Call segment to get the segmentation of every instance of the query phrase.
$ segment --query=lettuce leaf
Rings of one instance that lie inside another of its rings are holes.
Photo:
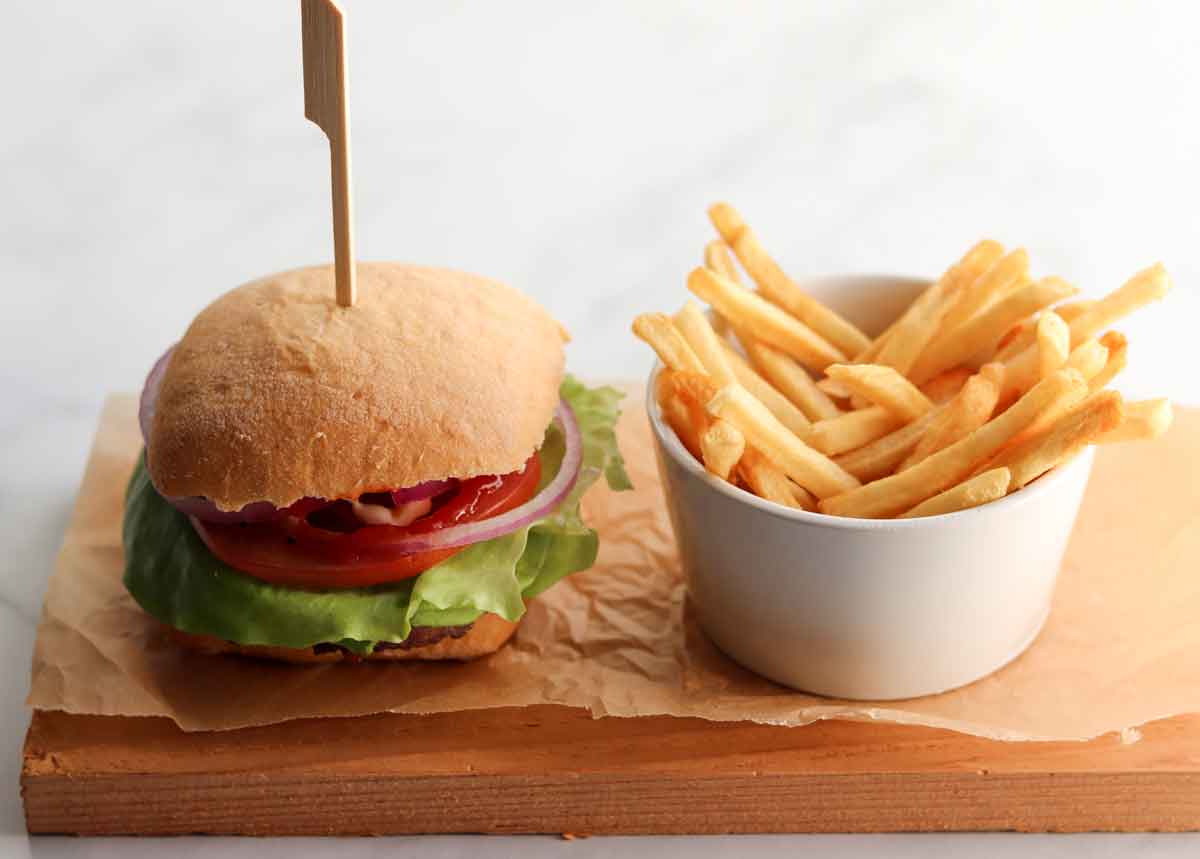
[[[578,505],[585,491],[603,474],[613,490],[631,487],[616,443],[615,429],[621,394],[610,387],[589,388],[567,376],[560,391],[577,416],[583,440],[583,466],[575,488],[552,514],[521,530],[471,546],[416,577],[400,583],[350,590],[302,590],[269,584],[234,570],[209,552],[186,517],[166,502],[155,490],[140,459],[127,488],[124,520],[125,586],[142,608],[157,619],[184,631],[240,643],[302,648],[325,642],[336,643],[360,653],[369,653],[378,641],[403,642],[414,626],[454,626],[470,623],[487,611],[515,621],[523,615],[527,601],[569,574],[592,566],[598,547],[597,535],[583,523]],[[562,432],[552,424],[541,449],[544,484],[558,471],[563,453]]]

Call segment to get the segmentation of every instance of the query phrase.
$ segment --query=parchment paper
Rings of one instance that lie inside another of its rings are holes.
[[[514,642],[491,658],[468,664],[373,664],[297,667],[237,659],[193,656],[175,648],[123,590],[120,533],[123,490],[139,447],[133,397],[112,397],[106,405],[77,506],[48,590],[34,653],[30,706],[91,714],[171,717],[185,730],[221,730],[315,716],[351,716],[386,711],[417,713],[547,703],[586,707],[596,716],[676,715],[800,726],[824,718],[868,719],[927,725],[1006,740],[1085,739],[1200,708],[1200,410],[1180,410],[1173,431],[1159,442],[1108,446],[1100,451],[1048,625],[1030,650],[1007,668],[964,689],[928,698],[870,706],[799,694],[748,673],[721,655],[697,628],[687,608],[672,536],[662,501],[640,392],[632,391],[619,431],[636,491],[617,495],[599,487],[586,498],[585,513],[603,537],[599,563],[590,571],[570,577],[533,602]]]

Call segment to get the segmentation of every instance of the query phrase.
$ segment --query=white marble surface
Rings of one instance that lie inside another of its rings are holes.
[[[672,307],[708,233],[703,207],[721,196],[736,202],[795,274],[880,270],[933,274],[982,234],[1029,247],[1038,271],[1060,273],[1092,292],[1107,290],[1153,259],[1164,259],[1178,283],[1170,302],[1126,327],[1134,343],[1124,388],[1134,396],[1163,391],[1195,404],[1197,273],[1200,54],[1194,50],[1199,8],[1186,3],[805,3],[426,3],[349,0],[358,237],[361,256],[450,265],[499,276],[534,294],[575,331],[571,367],[582,375],[637,376],[650,361],[626,330],[636,310]],[[100,402],[107,391],[137,389],[149,364],[197,310],[220,292],[252,276],[329,257],[326,153],[317,129],[303,121],[295,2],[40,2],[5,4],[0,69],[5,107],[0,116],[0,514],[0,641],[9,657],[0,678],[0,853],[45,856],[158,856],[164,845],[24,839],[15,785],[28,657],[41,592],[72,502]],[[923,855],[936,849],[983,856],[1186,856],[1200,851],[1200,839],[1157,836],[1060,838],[934,837],[522,841],[451,838],[299,845],[313,855],[374,856],[418,848],[427,855],[598,855],[641,852],[668,855]],[[284,855],[298,844],[170,841],[171,855]]]

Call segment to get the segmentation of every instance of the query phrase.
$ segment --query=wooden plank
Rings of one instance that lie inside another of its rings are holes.
[[[168,720],[35,713],[25,746],[21,787],[31,833],[329,835],[455,832],[688,833],[759,832],[858,832],[1014,829],[1024,831],[1183,830],[1200,828],[1200,715],[1150,724],[1139,742],[1124,744],[1111,735],[1089,743],[1000,743],[932,729],[868,723],[827,722],[796,729],[665,717],[593,720],[584,710],[542,706],[431,715],[308,720],[230,732],[184,733]]]

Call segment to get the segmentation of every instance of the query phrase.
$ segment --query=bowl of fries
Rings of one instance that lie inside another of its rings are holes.
[[[667,503],[692,601],[702,628],[722,650],[749,669],[788,686],[834,697],[884,700],[935,694],[987,676],[1025,651],[1045,622],[1061,562],[1091,469],[1092,445],[1154,438],[1171,423],[1168,400],[1128,403],[1107,386],[1125,365],[1127,342],[1111,324],[1167,292],[1170,282],[1161,265],[1146,269],[1103,298],[1085,301],[1060,277],[1031,278],[1027,253],[980,241],[934,281],[888,276],[844,276],[793,282],[768,255],[734,209],[720,203],[709,211],[720,237],[706,248],[704,265],[688,275],[688,289],[710,309],[688,302],[675,314],[643,313],[633,331],[658,354],[647,401]]]

